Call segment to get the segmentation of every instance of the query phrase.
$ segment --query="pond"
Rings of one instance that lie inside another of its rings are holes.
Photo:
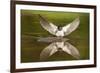
[[[27,10],[21,10],[21,61],[22,63],[35,62],[40,62],[57,61],[80,60],[84,60],[89,59],[89,13],[84,13],[68,12],[61,12],[47,11],[43,11]],[[80,24],[78,28],[73,32],[69,35],[64,37],[64,38],[69,40],[64,41],[60,41],[47,42],[39,41],[38,42],[39,38],[56,37],[49,33],[41,27],[41,26],[38,19],[38,14],[40,14],[48,18],[48,20],[52,22],[56,25],[63,26],[73,21],[76,17],[80,17]]]

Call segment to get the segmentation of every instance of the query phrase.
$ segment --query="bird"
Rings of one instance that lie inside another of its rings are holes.
[[[52,43],[43,49],[41,53],[40,54],[40,60],[44,60],[51,56],[57,52],[61,52],[62,51],[72,56],[77,59],[79,59],[80,55],[80,54],[76,47],[72,45],[68,42],[54,42]]]
[[[70,23],[62,27],[61,26],[57,26],[51,22],[47,20],[48,19],[39,14],[39,18],[41,26],[51,34],[58,37],[62,37],[66,36],[70,34],[77,29],[80,23],[80,21],[79,17],[78,17]]]

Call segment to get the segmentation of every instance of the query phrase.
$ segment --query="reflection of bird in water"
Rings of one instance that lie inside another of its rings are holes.
[[[43,16],[39,15],[40,23],[42,27],[50,33],[58,37],[62,37],[68,35],[72,32],[76,30],[79,25],[80,22],[79,17],[77,18],[73,21],[67,25],[66,25],[63,27],[57,26],[50,22],[45,18]]]
[[[64,51],[64,52],[69,54],[70,55],[71,55],[76,58],[79,59],[80,54],[79,53],[79,52],[76,47],[75,47],[69,43],[68,42],[64,42],[68,40],[68,39],[63,38],[63,37],[68,35],[72,32],[76,30],[78,27],[80,22],[79,17],[77,18],[73,21],[67,25],[66,25],[63,27],[57,26],[50,22],[45,18],[43,16],[39,15],[40,23],[43,28],[53,35],[58,36],[56,37],[52,37],[42,38],[38,39],[38,41],[43,42],[52,42],[50,45],[45,48],[44,49],[40,54],[40,59],[43,60],[47,58],[55,53],[59,51]]]
[[[69,54],[70,55],[71,55],[77,59],[79,59],[80,54],[79,53],[79,52],[76,47],[75,47],[69,43],[67,42],[53,42],[55,43],[51,43],[50,45],[43,49],[43,50],[40,54],[40,60],[45,60],[46,59],[55,53],[59,51],[64,51],[64,52]]]

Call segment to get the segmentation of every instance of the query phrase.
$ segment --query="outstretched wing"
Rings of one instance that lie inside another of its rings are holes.
[[[43,50],[40,54],[40,60],[44,60],[55,53],[56,51],[57,53],[57,46],[56,48],[55,43],[51,43],[50,45],[43,49]]]
[[[73,21],[67,25],[62,28],[62,32],[63,31],[65,35],[69,35],[71,32],[75,31],[78,27],[80,22],[79,17],[77,18]]]
[[[80,55],[80,54],[76,47],[74,47],[74,46],[67,42],[65,42],[65,46],[63,47],[63,51],[71,55],[77,59],[79,59]]]
[[[49,32],[54,35],[56,35],[56,31],[58,30],[57,26],[52,23],[48,21],[47,20],[47,19],[40,15],[39,14],[40,23],[43,28]]]

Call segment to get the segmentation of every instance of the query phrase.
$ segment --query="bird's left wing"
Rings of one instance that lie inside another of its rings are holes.
[[[54,35],[56,35],[56,31],[58,30],[57,26],[50,22],[45,18],[43,16],[39,15],[40,23],[42,27],[50,33]]]
[[[65,35],[69,35],[69,34],[77,29],[80,23],[79,17],[77,18],[73,21],[67,25],[62,28],[62,32],[63,31]]]
[[[71,55],[77,59],[79,59],[80,55],[80,54],[76,47],[67,42],[65,42],[65,46],[62,48],[64,52],[65,52]]]

